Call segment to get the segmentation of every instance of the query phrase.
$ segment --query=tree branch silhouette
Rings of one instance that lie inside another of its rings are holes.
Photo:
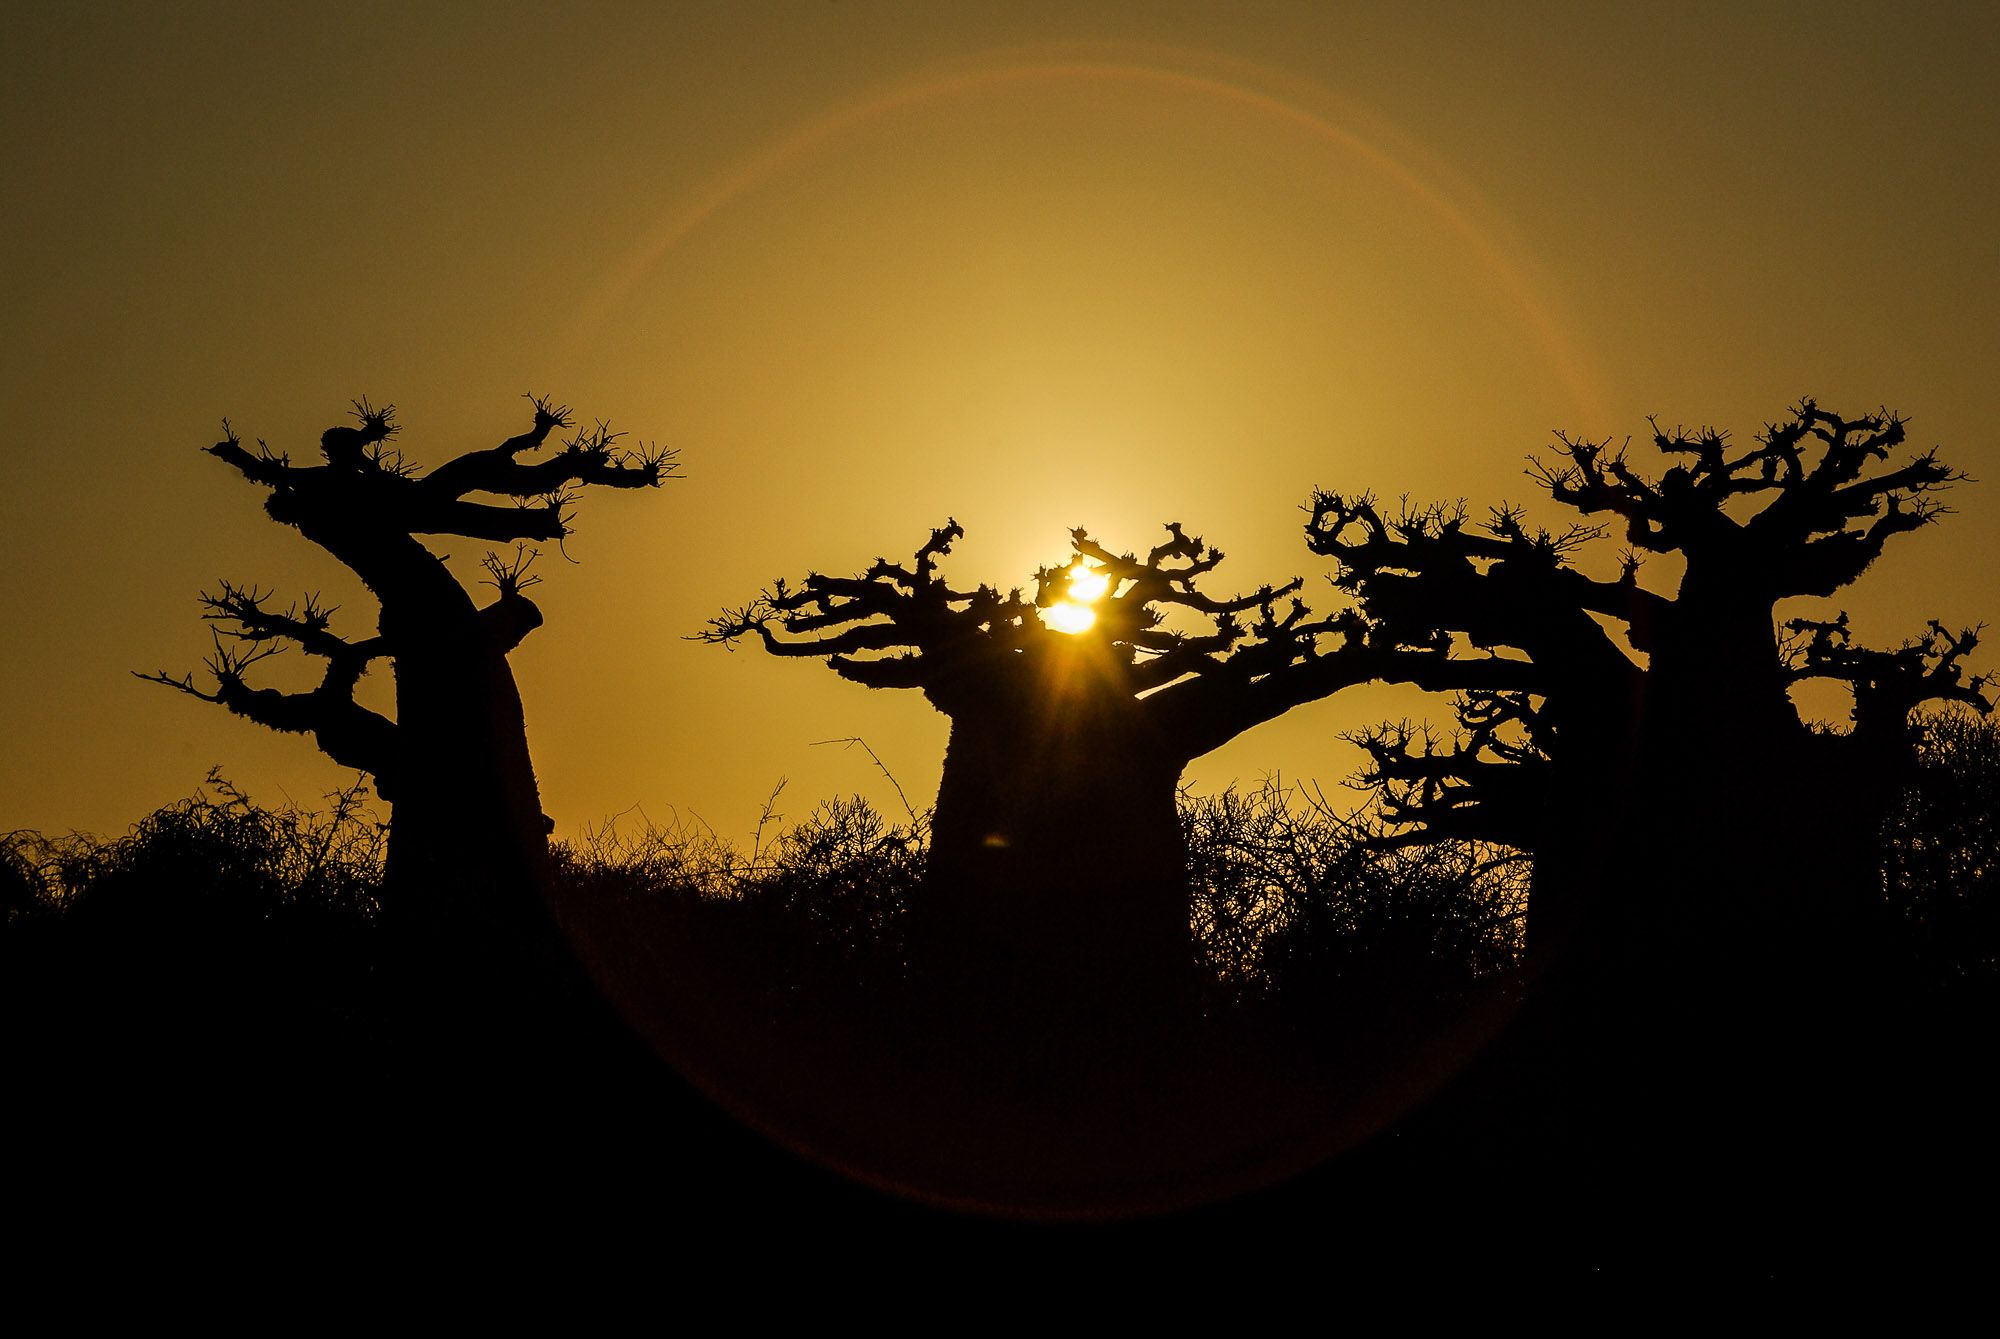
[[[381,606],[375,635],[353,640],[333,632],[334,609],[313,595],[279,608],[263,589],[224,581],[200,598],[215,648],[204,664],[212,687],[198,686],[193,675],[141,674],[271,728],[310,735],[333,760],[369,773],[392,808],[387,874],[392,887],[445,908],[490,902],[483,912],[519,926],[533,925],[547,878],[547,829],[526,745],[521,704],[506,657],[544,618],[524,592],[541,580],[530,572],[537,544],[568,536],[577,489],[656,487],[675,472],[673,452],[649,447],[626,449],[604,423],[562,439],[562,447],[536,462],[523,461],[573,424],[568,408],[532,395],[530,428],[487,450],[466,452],[425,473],[403,456],[393,406],[353,401],[353,422],[328,428],[319,439],[320,464],[299,464],[260,440],[252,451],[229,422],[208,452],[266,491],[265,512],[326,550],[356,573]],[[482,563],[496,597],[481,605],[418,535],[454,535],[515,546],[510,556],[488,553]],[[326,663],[318,685],[303,692],[254,687],[247,671],[289,647]],[[356,690],[373,665],[385,660],[395,678],[395,719],[358,704]]]
[[[1656,478],[1640,471],[1626,449],[1558,434],[1556,455],[1532,460],[1529,475],[1584,520],[1563,529],[1531,529],[1520,507],[1501,507],[1473,526],[1462,503],[1384,511],[1373,497],[1317,492],[1308,505],[1307,545],[1340,565],[1334,582],[1352,595],[1370,623],[1402,643],[1445,647],[1460,690],[1450,736],[1394,724],[1356,737],[1369,761],[1362,777],[1414,839],[1433,834],[1502,842],[1537,854],[1529,943],[1633,943],[1650,902],[1691,900],[1796,929],[1804,916],[1856,917],[1868,897],[1869,835],[1878,829],[1916,746],[1911,714],[1926,702],[1949,700],[1988,710],[1987,677],[1962,674],[1977,637],[1932,624],[1928,635],[1887,652],[1853,646],[1845,620],[1790,619],[1782,639],[1774,608],[1785,599],[1828,596],[1858,580],[1891,540],[1946,515],[1937,494],[1965,479],[1930,450],[1891,463],[1906,441],[1905,420],[1886,411],[1849,420],[1806,401],[1741,450],[1716,428],[1653,430],[1653,445],[1671,462]],[[1810,729],[1787,693],[1805,679],[1839,681],[1854,693],[1853,729],[1831,733]],[[1577,566],[1610,533],[1594,518],[1607,517],[1629,547],[1608,580]],[[1641,554],[1675,555],[1685,566],[1673,589],[1648,589]],[[1805,835],[1832,825],[1837,834],[1812,844]],[[1389,666],[1383,677],[1422,682]]]
[[[938,976],[996,979],[1024,972],[1045,995],[1003,1006],[1053,1009],[1067,1020],[1096,1010],[1130,1018],[1141,999],[1171,1016],[1190,961],[1185,848],[1174,803],[1178,778],[1189,761],[1264,720],[1400,665],[1410,675],[1447,674],[1438,648],[1383,640],[1351,611],[1317,617],[1299,597],[1299,578],[1222,598],[1202,589],[1224,556],[1176,523],[1145,553],[1116,551],[1077,528],[1066,562],[1037,571],[1032,590],[952,586],[938,569],[964,531],[950,519],[902,562],[881,558],[853,577],[809,573],[800,584],[776,581],[749,604],[713,618],[699,639],[726,646],[751,637],[774,655],[822,659],[840,676],[868,687],[915,689],[953,722],[931,833],[931,931],[912,940]],[[1078,582],[1102,589],[1079,600]]]

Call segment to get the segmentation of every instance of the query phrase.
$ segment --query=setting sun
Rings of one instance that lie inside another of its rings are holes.
[[[1106,573],[1079,560],[1069,570],[1066,582],[1067,594],[1065,599],[1049,608],[1043,618],[1047,626],[1064,633],[1074,635],[1084,632],[1095,624],[1098,615],[1092,606],[1107,595],[1111,587],[1111,579]]]
[[[1070,601],[1066,601],[1050,608],[1045,617],[1046,624],[1058,631],[1074,635],[1081,633],[1092,627],[1096,620],[1096,612],[1087,605]]]
[[[1086,605],[1093,604],[1104,597],[1110,588],[1110,579],[1103,571],[1080,563],[1073,568],[1068,581],[1069,599],[1074,602]]]

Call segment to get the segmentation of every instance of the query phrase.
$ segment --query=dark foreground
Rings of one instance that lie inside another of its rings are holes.
[[[1491,1267],[1528,1279],[1599,1275],[1648,1279],[1957,1275],[1987,1250],[1982,1220],[1995,1188],[1992,1103],[1980,1090],[1991,1055],[1936,1029],[1838,1069],[1786,1076],[1754,1093],[1662,1094],[1659,1109],[1625,1105],[1645,1093],[1579,1093],[1547,1040],[1517,1021],[1432,1095],[1370,1137],[1271,1185],[1160,1213],[1062,1218],[968,1213],[885,1192],[811,1164],[722,1110],[611,1019],[541,1019],[527,1045],[438,1028],[361,1056],[334,1042],[314,1052],[292,1032],[117,1029],[113,1037],[65,1028],[61,1046],[10,1058],[9,1215],[39,1237],[104,1260],[224,1256],[243,1264],[274,1257],[309,1271],[351,1255],[452,1266],[502,1253],[571,1265],[641,1255],[675,1270],[709,1259],[775,1271],[855,1266],[863,1289],[910,1265],[977,1274],[1020,1258],[1234,1270],[1251,1266],[1361,1282],[1378,1272]],[[1177,1114],[1147,1110],[1154,1135]]]
[[[566,956],[401,929],[374,905],[367,860],[324,859],[273,883],[269,827],[230,825],[250,810],[212,805],[80,879],[88,894],[51,908],[12,865],[4,965],[9,1217],[35,1248],[71,1265],[395,1270],[442,1279],[467,1266],[698,1280],[712,1267],[786,1278],[832,1272],[855,1299],[958,1278],[1008,1295],[1061,1277],[1218,1301],[1395,1277],[1626,1280],[1662,1288],[1720,1279],[1963,1278],[1987,1247],[1982,1223],[1995,1190],[1992,984],[1962,952],[1977,927],[1956,930],[1959,969],[1891,973],[1724,1013],[1703,1007],[1701,988],[1613,1026],[1549,1004],[1552,992],[1486,960],[1426,978],[1407,956],[1371,976],[1320,943],[1290,944],[1314,990],[1209,993],[1201,1017],[1168,1037],[1058,1026],[985,1041],[892,978],[879,913],[909,869],[878,866],[867,884],[811,882],[817,929],[800,927],[797,896],[667,899],[626,870],[567,864]],[[1384,932],[1371,953],[1414,951]]]

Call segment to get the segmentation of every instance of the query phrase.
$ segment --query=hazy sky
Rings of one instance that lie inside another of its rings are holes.
[[[2000,348],[1999,12],[1989,6],[842,3],[10,6],[4,140],[6,482],[0,496],[0,826],[115,831],[222,767],[257,798],[313,800],[346,778],[301,737],[279,736],[129,674],[196,666],[208,643],[194,597],[222,577],[341,602],[336,630],[370,632],[374,606],[335,562],[261,514],[262,492],[202,453],[222,418],[301,457],[359,394],[398,404],[407,454],[426,464],[523,429],[530,390],[680,450],[685,476],[659,492],[586,494],[568,554],[544,556],[546,626],[515,653],[545,805],[565,833],[636,805],[745,836],[780,778],[788,815],[840,791],[895,801],[865,755],[813,742],[863,736],[921,806],[934,794],[946,725],[918,696],[847,685],[818,664],[688,643],[707,617],[772,581],[908,553],[950,515],[969,532],[946,570],[957,584],[1024,584],[1080,524],[1116,549],[1148,546],[1171,519],[1227,550],[1216,593],[1328,570],[1302,550],[1299,506],[1313,486],[1550,508],[1520,472],[1553,433],[1643,434],[1647,416],[1750,433],[1806,393],[1848,414],[1888,405],[1974,477],[1943,524],[1902,540],[1843,604],[1872,641],[2000,617],[2000,448],[1982,413]],[[1353,691],[1247,734],[1191,771],[1206,788],[1275,771],[1337,783],[1358,761],[1339,733],[1423,703]],[[446,545],[468,572],[480,546]]]

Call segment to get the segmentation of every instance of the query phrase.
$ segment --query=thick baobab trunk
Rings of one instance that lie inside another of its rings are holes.
[[[1652,662],[1645,713],[1627,787],[1615,787],[1571,849],[1538,860],[1537,875],[1579,880],[1599,868],[1599,914],[1564,988],[1582,1086],[1594,1093],[1606,1138],[1651,1140],[1705,1156],[1728,1157],[1804,1117],[1797,1102],[1836,1063],[1855,1022],[1875,868],[1876,835],[1893,790],[1845,739],[1813,737],[1785,696],[1768,604],[1709,601],[1703,624],[1678,631]]]
[[[445,1093],[482,1092],[489,1083],[541,1082],[578,1064],[577,1041],[608,1035],[595,987],[562,930],[554,906],[548,834],[526,740],[521,701],[504,650],[494,644],[491,605],[470,628],[457,619],[407,638],[396,662],[401,765],[385,794],[392,804],[384,912],[397,920],[398,986],[409,998],[408,1032],[399,1042],[424,1065],[424,1082],[441,1084]]]
[[[466,452],[423,474],[389,444],[398,432],[391,408],[355,401],[356,426],[335,426],[320,436],[321,464],[298,464],[262,445],[253,453],[230,428],[208,451],[269,491],[265,511],[346,564],[380,602],[379,635],[354,642],[332,632],[329,609],[313,597],[280,612],[256,589],[227,584],[203,601],[222,628],[210,665],[216,690],[196,689],[191,676],[147,675],[279,730],[310,733],[336,762],[371,773],[391,812],[383,917],[388,989],[403,995],[393,1031],[408,1038],[405,1054],[426,1074],[459,1055],[495,1075],[528,1072],[531,1038],[541,1036],[553,1057],[569,1049],[562,1019],[571,1004],[597,1005],[554,917],[547,829],[527,748],[521,701],[505,657],[542,618],[524,595],[535,542],[556,542],[569,532],[565,512],[575,486],[655,486],[672,470],[668,452],[615,450],[616,436],[603,423],[530,464],[522,459],[572,422],[567,409],[536,397],[532,427],[488,450]],[[499,598],[482,609],[421,536],[451,536],[515,548],[511,561],[490,551],[482,563]],[[300,693],[250,687],[241,672],[286,642],[326,661],[320,686]],[[371,665],[387,661],[396,673],[396,720],[359,703],[354,693]]]
[[[1692,571],[1675,614],[1685,625],[1673,630],[1652,665],[1653,700],[1643,739],[1640,803],[1648,882],[1674,909],[1648,935],[1674,960],[1661,964],[1668,973],[1712,979],[1717,989],[1767,996],[1803,981],[1837,925],[1850,919],[1872,879],[1871,855],[1883,805],[1866,770],[1848,766],[1848,747],[1818,748],[1788,697],[1769,596],[1697,582]]]
[[[1176,807],[1176,788],[1183,761],[1152,732],[1140,702],[1093,679],[1078,662],[1049,668],[1078,671],[1041,691],[973,700],[956,711],[933,824],[931,863],[922,905],[914,911],[911,969],[930,989],[984,1014],[985,1031],[1032,1045],[1054,1033],[1116,1044],[1120,1038],[1168,1034],[1186,1024],[1192,1004],[1192,963],[1184,844]]]
[[[458,1029],[496,1039],[524,1038],[576,995],[582,979],[554,916],[547,828],[528,750],[522,704],[505,654],[541,619],[533,603],[514,593],[479,611],[459,592],[454,599],[412,605],[384,598],[383,631],[401,647],[395,661],[399,747],[396,765],[383,790],[392,807],[388,857],[389,911],[400,918],[417,990],[436,993]]]
[[[436,654],[409,653],[398,661],[398,714],[405,723],[401,764],[393,786],[388,878],[411,901],[444,918],[464,918],[517,933],[547,916],[546,898],[550,879],[547,832],[527,747],[520,699],[504,657],[448,648]]]

